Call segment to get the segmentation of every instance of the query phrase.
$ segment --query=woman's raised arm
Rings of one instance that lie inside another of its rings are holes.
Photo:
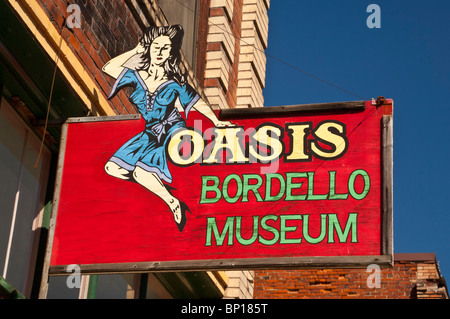
[[[119,75],[120,75],[124,68],[123,64],[133,56],[137,54],[141,54],[145,51],[144,47],[140,44],[139,43],[136,47],[131,50],[124,53],[114,58],[113,58],[104,65],[102,69],[105,73],[114,78],[117,79]]]

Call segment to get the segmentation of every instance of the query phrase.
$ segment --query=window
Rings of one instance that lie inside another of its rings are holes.
[[[0,275],[24,295],[29,296],[31,292],[39,233],[42,221],[45,195],[51,157],[50,151],[43,146],[40,160],[37,162],[41,142],[7,102],[2,98],[0,106]]]
[[[197,44],[198,22],[198,12],[200,4],[198,0],[185,0],[181,1],[175,0],[159,0],[159,5],[168,21],[170,25],[177,24],[182,26],[184,30],[184,37],[182,45],[182,51],[185,56],[187,61],[191,65],[192,70],[196,70]]]

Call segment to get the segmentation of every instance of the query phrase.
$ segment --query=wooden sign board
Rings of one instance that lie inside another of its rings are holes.
[[[94,117],[70,119],[64,124],[48,250],[49,274],[65,274],[69,265],[78,264],[84,273],[246,269],[316,266],[327,267],[392,263],[392,100],[379,104],[369,101],[334,103],[215,112],[219,118],[229,120],[234,126],[214,127],[194,110],[190,111],[185,128],[175,131],[165,146],[166,164],[161,185],[153,185],[141,169],[160,174],[139,163],[126,174],[120,175],[113,163],[119,163],[118,150],[133,137],[139,135],[145,124],[140,116]],[[177,213],[167,202],[177,200]],[[129,155],[133,156],[141,151],[135,148]],[[168,192],[163,194],[157,192],[160,186]]]

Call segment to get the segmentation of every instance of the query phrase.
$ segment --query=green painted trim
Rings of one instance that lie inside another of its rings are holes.
[[[10,284],[2,277],[0,275],[0,300],[1,298],[10,299],[26,299],[19,291]]]
[[[94,299],[96,298],[96,294],[98,281],[98,275],[90,275],[88,288],[87,299]]]
[[[58,153],[52,152],[52,153],[48,178],[47,185],[44,210],[43,218],[41,227],[49,230],[53,204],[53,199],[55,187],[54,181],[56,180],[57,169],[58,157]]]

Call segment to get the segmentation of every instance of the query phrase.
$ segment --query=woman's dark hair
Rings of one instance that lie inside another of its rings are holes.
[[[160,36],[168,36],[171,40],[171,49],[170,56],[164,64],[164,68],[167,73],[169,79],[175,79],[180,85],[184,85],[186,82],[186,77],[185,72],[182,71],[179,64],[181,60],[181,55],[180,51],[184,32],[183,28],[179,25],[172,25],[170,26],[163,26],[159,27],[155,26],[151,26],[145,29],[144,33],[140,40],[140,44],[145,47],[141,62],[138,68],[147,70],[150,64],[150,46],[154,39]]]

